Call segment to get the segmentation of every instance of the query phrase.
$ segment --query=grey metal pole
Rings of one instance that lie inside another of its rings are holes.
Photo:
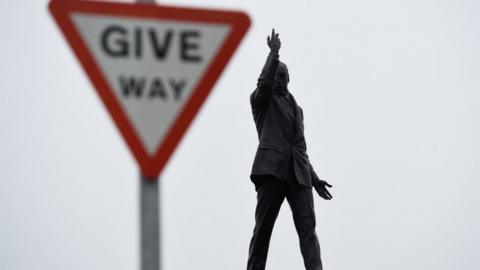
[[[141,248],[141,270],[160,270],[160,219],[159,196],[159,179],[151,179],[141,175],[140,202],[140,211],[141,216],[140,220]]]

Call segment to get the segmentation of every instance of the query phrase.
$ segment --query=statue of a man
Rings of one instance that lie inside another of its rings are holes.
[[[251,178],[257,192],[257,203],[255,215],[256,222],[250,244],[247,270],[261,270],[265,269],[269,243],[274,224],[285,197],[291,208],[295,226],[300,240],[300,247],[306,270],[322,270],[322,264],[320,256],[320,248],[315,229],[316,224],[312,191],[312,185],[322,198],[329,200],[333,197],[326,188],[332,186],[325,181],[318,178],[311,165],[306,150],[306,144],[304,136],[303,112],[288,89],[289,75],[286,65],[279,61],[279,51],[281,44],[278,33],[272,28],[272,35],[266,38],[270,51],[266,63],[258,80],[257,87],[250,97],[252,111],[259,139],[259,143],[252,169]]]

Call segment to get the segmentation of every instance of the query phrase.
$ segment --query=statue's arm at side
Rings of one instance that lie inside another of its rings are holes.
[[[319,195],[321,197],[327,200],[331,200],[332,196],[327,189],[327,187],[333,187],[328,182],[319,178],[310,162],[311,161],[308,161],[312,185],[315,189]],[[301,120],[302,122],[304,119],[303,112],[302,108],[299,107],[300,114]],[[305,155],[306,153],[306,144],[305,146]],[[308,160],[308,156],[307,154],[307,158]]]
[[[309,160],[309,168],[312,181],[312,184],[314,187],[319,185],[322,184],[322,185],[327,182],[325,181],[320,179],[313,168]],[[304,117],[303,110],[301,107],[298,107],[299,109],[301,120],[302,121],[304,121]],[[305,146],[305,152],[306,150],[306,144]],[[308,159],[308,154],[307,157]]]

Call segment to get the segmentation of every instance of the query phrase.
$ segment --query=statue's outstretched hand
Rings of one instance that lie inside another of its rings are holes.
[[[275,33],[275,31],[273,28],[272,31],[271,36],[268,36],[267,39],[267,44],[272,52],[274,53],[278,53],[281,46],[281,44],[278,33]]]
[[[323,180],[320,180],[313,185],[319,196],[326,200],[330,200],[333,198],[329,191],[328,192],[327,187],[331,188],[332,186],[327,182]]]

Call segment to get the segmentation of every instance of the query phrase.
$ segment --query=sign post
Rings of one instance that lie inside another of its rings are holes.
[[[158,179],[150,179],[141,175],[140,184],[140,245],[141,270],[159,270],[161,265],[160,255],[160,236],[161,238],[160,219],[159,188],[159,183]]]
[[[160,270],[160,216],[158,179],[159,175],[232,56],[250,25],[250,18],[244,12],[155,5],[153,0],[137,0],[137,4],[70,0],[50,0],[49,7],[51,13],[90,80],[140,167],[140,188],[141,270]]]

